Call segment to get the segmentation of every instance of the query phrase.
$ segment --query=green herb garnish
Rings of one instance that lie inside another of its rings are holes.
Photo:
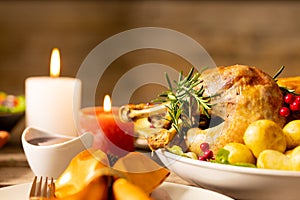
[[[194,68],[192,68],[186,77],[183,77],[183,73],[181,71],[179,75],[178,81],[173,81],[173,85],[167,73],[166,78],[169,88],[168,90],[159,95],[159,97],[152,102],[158,102],[162,103],[167,102],[169,103],[165,106],[168,108],[168,114],[171,119],[172,125],[180,136],[183,136],[183,130],[189,129],[195,124],[199,124],[200,116],[199,112],[200,110],[209,118],[208,110],[211,110],[210,97],[208,96],[204,96],[204,87],[199,85],[203,82],[199,78],[201,73],[194,73]],[[201,87],[196,89],[195,88],[196,86]]]

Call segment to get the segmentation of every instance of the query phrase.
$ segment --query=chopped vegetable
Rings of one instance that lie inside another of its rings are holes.
[[[198,160],[198,158],[196,154],[197,153],[191,152],[183,152],[182,148],[180,146],[174,145],[171,147],[167,149],[170,151],[170,152],[180,156],[189,158],[193,159]]]
[[[224,164],[230,164],[228,160],[229,153],[230,153],[229,151],[222,148],[218,151],[218,152],[215,158],[215,162],[217,163]]]
[[[182,156],[184,152],[183,152],[181,147],[177,145],[173,145],[173,146],[168,148],[168,149],[170,152],[180,156]]]
[[[16,95],[9,95],[4,92],[0,92],[0,113],[13,113],[24,112],[25,110],[25,99],[24,95],[14,96]]]
[[[216,159],[211,161],[211,162],[223,164],[227,164],[236,166],[247,167],[251,167],[256,168],[256,165],[248,163],[235,163],[233,164],[228,161],[228,159],[230,152],[227,150],[223,148],[221,148],[218,152],[215,158]]]

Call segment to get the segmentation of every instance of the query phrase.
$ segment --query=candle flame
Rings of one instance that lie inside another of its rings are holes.
[[[103,106],[104,112],[110,112],[111,110],[111,103],[110,96],[109,95],[105,95],[103,103]]]
[[[54,48],[52,51],[50,63],[50,76],[53,77],[58,77],[60,74],[60,53],[58,48]]]

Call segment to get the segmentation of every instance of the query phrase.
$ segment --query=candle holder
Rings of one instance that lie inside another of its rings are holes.
[[[79,133],[82,134],[87,132],[91,132],[94,136],[94,140],[93,147],[101,150],[108,154],[111,154],[118,157],[121,157],[127,154],[127,153],[135,150],[134,144],[135,140],[134,132],[133,123],[129,122],[123,123],[119,118],[119,113],[118,115],[119,107],[112,107],[112,112],[105,112],[102,107],[88,107],[80,110],[79,115],[78,123]]]

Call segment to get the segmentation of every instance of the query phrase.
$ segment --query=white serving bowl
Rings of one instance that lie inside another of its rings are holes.
[[[189,182],[198,186],[221,193],[236,199],[261,200],[275,200],[279,199],[290,200],[296,200],[300,199],[300,172],[293,171],[273,170],[244,167],[235,166],[208,162],[195,160],[179,156],[161,149],[156,151],[157,155],[166,167],[180,177]]]
[[[37,129],[32,127],[28,127],[23,131],[21,139],[24,151],[30,167],[35,175],[40,176],[50,176],[54,178],[58,178],[68,165],[72,158],[82,151],[86,149],[91,147],[93,142],[93,135],[90,133],[85,133],[78,137],[67,137],[56,133],[52,133]],[[50,140],[47,142],[41,143],[42,146],[34,144],[32,141],[38,139],[42,140],[51,137],[60,138],[60,143],[55,143],[59,140]]]

